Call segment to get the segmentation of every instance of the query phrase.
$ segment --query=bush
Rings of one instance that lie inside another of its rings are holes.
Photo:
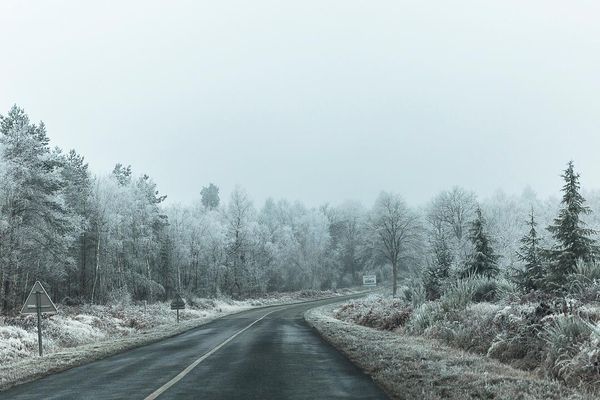
[[[407,324],[407,331],[412,334],[422,334],[429,328],[435,324],[435,323],[444,319],[445,312],[440,302],[425,302],[411,314],[412,315]]]
[[[488,356],[524,369],[529,370],[539,367],[545,350],[545,343],[540,337],[544,324],[544,320],[551,310],[543,303],[536,307],[532,305],[526,306],[513,305],[504,307],[495,317],[492,324],[492,329],[498,332],[487,352]]]
[[[127,287],[126,286],[114,289],[107,293],[107,303],[111,305],[117,305],[122,307],[126,306],[131,305],[132,301],[131,295]]]
[[[336,311],[336,318],[347,321],[374,328],[385,330],[394,330],[405,325],[412,313],[412,308],[403,301],[399,299],[393,299],[370,296],[369,298],[352,301],[344,304]]]
[[[516,283],[508,279],[504,278],[496,279],[496,299],[498,300],[503,299],[507,301],[514,301],[518,300],[521,296],[522,292],[519,287]]]
[[[545,370],[550,376],[561,379],[568,382],[577,378],[581,373],[580,368],[573,363],[575,359],[581,352],[583,348],[588,347],[591,341],[591,337],[595,330],[593,325],[577,316],[569,316],[559,315],[554,320],[552,324],[546,328],[544,338],[547,344],[547,350],[545,364]]]
[[[567,277],[567,291],[571,296],[575,297],[584,302],[600,301],[600,263],[594,262],[585,263],[580,261],[577,264],[575,272]]]
[[[485,354],[496,336],[497,332],[494,328],[493,321],[499,307],[490,303],[476,303],[468,306],[462,311],[453,315],[449,314],[445,314],[443,318],[433,322],[423,333],[425,336],[441,340],[454,347],[469,351]]]
[[[423,285],[415,285],[411,287],[410,292],[410,299],[409,299],[412,304],[413,308],[417,308],[418,307],[426,301],[426,291]]]

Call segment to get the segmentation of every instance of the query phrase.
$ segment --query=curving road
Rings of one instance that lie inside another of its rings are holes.
[[[149,399],[278,399],[388,399],[386,395],[362,372],[331,346],[322,340],[304,321],[303,314],[307,309],[344,299],[339,298],[292,305],[252,310],[222,318],[177,336],[12,388],[0,393],[0,399]]]

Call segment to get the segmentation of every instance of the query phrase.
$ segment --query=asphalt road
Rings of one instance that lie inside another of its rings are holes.
[[[279,399],[363,399],[388,399],[386,395],[363,373],[330,345],[323,341],[303,320],[303,313],[310,308],[340,300],[334,299],[301,304],[252,310],[222,318],[177,336],[50,376],[0,392],[0,399],[144,399],[148,398],[169,399]]]

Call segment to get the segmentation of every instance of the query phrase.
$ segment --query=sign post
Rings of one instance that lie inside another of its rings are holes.
[[[56,307],[39,281],[36,281],[22,308],[21,313],[24,314],[37,314],[38,343],[39,355],[43,357],[42,334],[41,321],[42,313],[56,313],[57,311]]]
[[[181,309],[185,309],[185,302],[182,297],[178,294],[177,294],[171,304],[171,309],[177,311],[177,321],[179,324],[179,310]]]

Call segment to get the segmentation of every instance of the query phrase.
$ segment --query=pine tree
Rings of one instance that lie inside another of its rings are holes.
[[[537,224],[535,220],[533,208],[531,210],[530,217],[526,222],[529,228],[528,232],[521,240],[521,245],[519,250],[516,254],[518,259],[524,263],[523,270],[520,270],[517,275],[517,280],[521,286],[527,290],[535,290],[539,289],[543,286],[545,275],[540,246],[539,244],[540,240],[536,228]]]
[[[597,253],[597,246],[591,236],[597,233],[593,230],[588,228],[581,217],[591,213],[590,208],[585,205],[585,200],[580,192],[579,174],[575,173],[573,161],[569,161],[567,168],[561,176],[564,180],[562,206],[558,216],[554,219],[554,223],[547,228],[556,241],[556,245],[548,252],[551,260],[550,267],[550,278],[555,284],[562,285],[567,275],[575,271],[577,260],[592,261]]]
[[[0,244],[0,272],[2,272],[2,308],[6,311],[14,308],[32,276],[42,276],[51,288],[55,288],[64,275],[69,243],[69,235],[73,228],[61,196],[64,185],[59,173],[63,163],[57,153],[50,150],[49,141],[44,124],[32,124],[23,109],[14,106],[6,116],[0,116],[0,143],[2,147],[0,155],[5,165],[6,189],[7,196],[3,199],[1,212],[7,217]]]
[[[454,259],[452,253],[452,251],[448,244],[448,240],[444,234],[440,234],[439,237],[435,238],[432,243],[433,251],[433,260],[424,272],[423,282],[428,300],[434,300],[440,297],[442,293],[442,287],[443,281],[449,277],[450,272],[450,268]]]
[[[477,208],[475,220],[471,224],[469,232],[469,239],[473,245],[473,251],[466,263],[466,269],[464,272],[464,276],[475,275],[483,275],[489,277],[497,276],[498,270],[497,262],[499,257],[494,253],[490,239],[485,231],[485,221],[480,208]]]
[[[204,206],[209,209],[212,210],[216,209],[219,205],[220,201],[219,194],[219,188],[211,182],[208,187],[203,187],[200,193],[201,195],[201,201]]]

